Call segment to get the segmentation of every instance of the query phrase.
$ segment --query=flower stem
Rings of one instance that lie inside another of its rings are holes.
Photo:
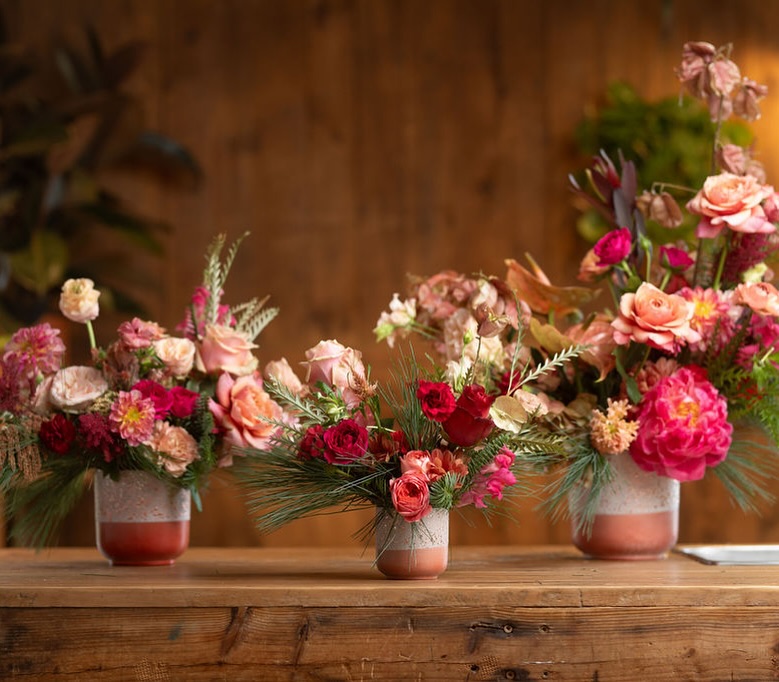
[[[89,337],[90,349],[94,350],[97,347],[95,335],[93,326],[91,321],[87,319],[86,325]]]

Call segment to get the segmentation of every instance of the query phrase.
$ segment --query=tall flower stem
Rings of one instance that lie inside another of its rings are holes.
[[[95,350],[97,348],[96,339],[93,326],[91,321],[87,320],[85,324],[87,328],[91,350]]]

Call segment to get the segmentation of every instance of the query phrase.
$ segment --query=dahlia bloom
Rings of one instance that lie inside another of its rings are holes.
[[[140,391],[134,390],[127,392],[121,391],[111,407],[109,418],[112,430],[118,433],[130,446],[135,446],[150,442],[155,424],[155,416],[156,410],[152,400],[143,397]]]
[[[688,366],[661,380],[645,394],[638,407],[639,431],[630,448],[631,455],[641,469],[684,481],[702,479],[707,466],[715,466],[724,460],[730,447],[733,427],[728,421],[727,401],[706,378],[705,370],[696,366]]]

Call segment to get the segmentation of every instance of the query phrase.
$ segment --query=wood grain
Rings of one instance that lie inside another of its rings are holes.
[[[177,138],[191,149],[204,168],[205,182],[195,191],[182,191],[121,175],[109,180],[136,210],[169,223],[168,256],[162,263],[138,262],[162,282],[152,290],[140,290],[151,317],[170,329],[179,321],[203,267],[203,253],[215,232],[252,233],[239,254],[226,294],[233,303],[268,293],[283,312],[260,338],[262,363],[285,355],[294,366],[320,338],[335,338],[362,350],[377,379],[386,376],[391,356],[374,342],[371,329],[394,292],[404,290],[406,273],[430,274],[442,268],[503,274],[503,259],[531,252],[555,282],[572,284],[586,246],[576,235],[566,178],[585,164],[574,149],[573,132],[578,121],[601,101],[609,82],[624,79],[650,100],[678,93],[674,71],[684,41],[733,42],[735,59],[749,77],[770,87],[755,126],[756,148],[770,179],[779,178],[779,100],[777,93],[779,3],[751,0],[734,3],[697,0],[545,0],[284,0],[3,0],[9,35],[40,43],[57,31],[75,32],[89,20],[109,48],[135,38],[148,40],[147,60],[130,85],[142,99],[149,126]],[[229,486],[215,486],[193,527],[193,545],[265,545],[348,544],[358,518],[333,517],[302,522],[266,538],[256,532]],[[759,517],[735,513],[716,482],[684,486],[681,539],[686,542],[731,541],[779,541],[779,513],[775,507]],[[549,524],[529,504],[492,524],[458,522],[453,532],[463,544],[565,542],[568,528]],[[85,499],[62,536],[63,544],[92,543],[91,502]],[[117,321],[109,316],[99,322],[98,339],[112,338]]]
[[[57,549],[37,556],[25,550],[0,550],[0,672],[5,679],[184,680],[619,680],[673,680],[776,679],[779,618],[776,567],[709,567],[679,555],[653,562],[592,562],[563,547],[453,547],[450,569],[438,581],[390,581],[379,576],[370,564],[372,558],[350,550],[210,549],[191,550],[171,569],[111,568],[92,550]]]

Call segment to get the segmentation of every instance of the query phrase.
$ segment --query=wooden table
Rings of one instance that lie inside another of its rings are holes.
[[[452,547],[450,569],[439,580],[410,582],[385,580],[371,567],[372,555],[349,549],[190,549],[175,566],[159,568],[111,567],[92,549],[54,549],[38,554],[22,549],[0,549],[0,680],[232,680],[270,681],[279,680],[572,680],[637,682],[667,680],[779,680],[779,566],[730,567],[705,565],[681,555],[653,562],[607,562],[584,559],[568,547]]]

